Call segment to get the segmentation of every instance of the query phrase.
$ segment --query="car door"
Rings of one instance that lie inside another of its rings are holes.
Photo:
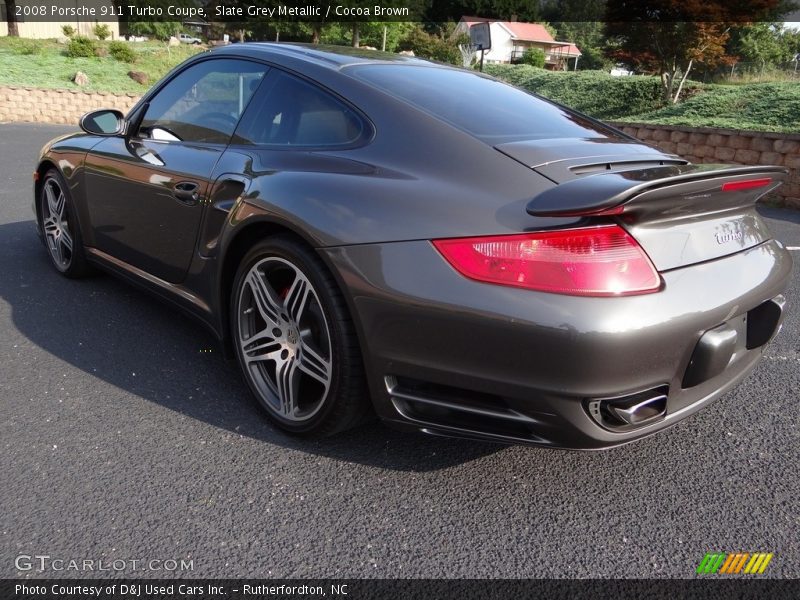
[[[193,256],[212,173],[251,97],[260,84],[268,68],[262,64],[241,59],[213,58],[192,64],[169,80],[148,100],[140,126],[130,135],[107,138],[94,147],[86,160],[87,209],[92,247],[168,282],[177,283],[184,279]]]

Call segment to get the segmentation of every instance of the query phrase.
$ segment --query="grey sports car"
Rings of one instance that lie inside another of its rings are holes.
[[[35,208],[39,231],[57,271],[75,278],[98,266],[144,287],[202,320],[237,360],[253,394],[277,426],[295,434],[325,435],[344,430],[375,414],[392,425],[433,434],[583,449],[615,446],[666,428],[713,401],[749,373],[781,325],[792,258],[770,235],[755,208],[757,198],[779,186],[788,174],[784,168],[694,164],[649,147],[607,125],[479,73],[387,54],[276,44],[236,44],[194,56],[165,77],[127,114],[102,109],[82,117],[82,132],[55,140],[44,148],[35,171]]]

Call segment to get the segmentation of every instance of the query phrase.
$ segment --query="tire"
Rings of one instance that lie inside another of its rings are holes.
[[[271,420],[285,432],[311,437],[325,437],[358,425],[369,413],[361,355],[354,328],[341,292],[329,271],[312,250],[291,236],[277,235],[258,243],[246,254],[237,271],[230,300],[231,331],[238,362],[249,387]]]
[[[75,211],[75,207],[69,189],[60,173],[55,169],[51,169],[45,174],[38,197],[40,216],[39,225],[42,237],[53,265],[59,273],[69,278],[81,278],[91,273],[91,268],[87,263],[82,242],[82,238]]]

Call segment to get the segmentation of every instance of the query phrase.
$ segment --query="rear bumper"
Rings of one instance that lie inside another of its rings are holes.
[[[748,347],[746,318],[749,312],[782,294],[791,272],[791,256],[778,242],[771,241],[731,256],[662,273],[665,285],[660,293],[618,298],[584,298],[548,294],[473,282],[457,274],[426,241],[331,248],[325,251],[347,287],[362,342],[373,400],[379,416],[393,425],[432,433],[581,449],[602,448],[626,443],[666,428],[705,406],[735,385],[755,368],[764,346]],[[663,390],[666,397],[664,414],[632,427],[609,425],[590,415],[589,405],[597,399],[622,397],[652,389]],[[705,333],[724,324],[738,333],[732,345],[726,342],[730,357],[722,366],[704,369],[694,381],[685,380],[688,367],[698,361],[695,350]]]

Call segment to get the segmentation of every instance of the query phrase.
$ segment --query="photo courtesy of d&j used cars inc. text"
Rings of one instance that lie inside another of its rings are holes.
[[[347,600],[798,598],[800,590],[800,0],[3,0],[0,4],[0,548],[0,600],[223,600],[325,598]]]

